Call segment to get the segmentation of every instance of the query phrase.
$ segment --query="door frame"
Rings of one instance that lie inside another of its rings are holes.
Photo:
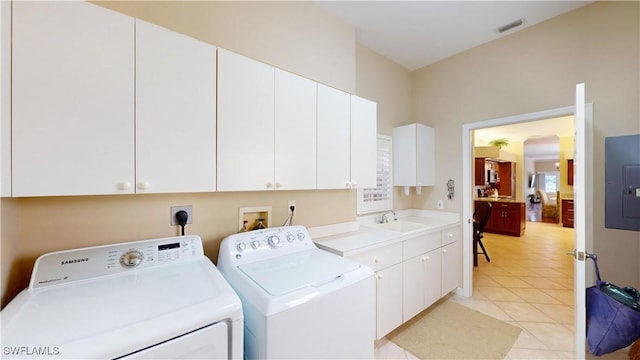
[[[462,211],[463,248],[462,259],[462,283],[461,296],[472,297],[473,281],[472,212],[474,180],[472,170],[473,155],[472,150],[472,131],[478,129],[508,125],[565,116],[573,116],[575,112],[575,105],[564,107],[516,115],[500,118],[485,120],[467,124],[463,124],[462,139],[463,168],[462,185],[462,198],[463,202]],[[587,160],[585,186],[587,197],[585,201],[585,209],[593,209],[592,203],[593,186],[592,157],[587,153]],[[592,152],[593,148],[592,134],[593,130],[593,103],[587,103],[585,107],[585,126],[588,152]],[[585,223],[588,228],[585,235],[585,243],[586,249],[593,249],[593,210],[586,212]],[[593,272],[588,269],[586,278],[588,283],[593,282]]]

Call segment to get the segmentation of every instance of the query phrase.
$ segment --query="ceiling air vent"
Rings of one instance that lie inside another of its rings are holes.
[[[526,24],[526,18],[524,17],[517,20],[511,22],[498,28],[497,31],[501,34],[507,31],[511,30],[524,24]]]

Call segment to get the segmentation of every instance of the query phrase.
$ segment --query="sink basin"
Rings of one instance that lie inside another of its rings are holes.
[[[386,223],[378,224],[375,227],[383,229],[397,232],[402,233],[408,233],[416,231],[422,230],[428,227],[426,224],[422,224],[418,223],[403,221],[394,221]]]

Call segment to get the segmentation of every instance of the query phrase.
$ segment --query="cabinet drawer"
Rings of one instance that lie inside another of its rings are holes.
[[[376,271],[383,269],[392,265],[400,263],[402,260],[402,243],[396,243],[398,244],[391,245],[376,249],[357,255],[350,257],[350,258],[367,266]]]
[[[441,245],[444,246],[452,243],[457,241],[459,237],[459,230],[457,226],[453,227],[442,230],[441,235]]]
[[[441,236],[441,232],[440,231],[436,232],[430,233],[423,235],[417,236],[417,237],[404,241],[403,246],[403,259],[409,259],[432,250],[440,247],[442,241]]]

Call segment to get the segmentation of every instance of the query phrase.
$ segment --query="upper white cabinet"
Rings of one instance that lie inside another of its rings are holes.
[[[302,77],[276,68],[275,78],[275,190],[299,190],[316,188],[316,111],[317,83]]]
[[[376,187],[377,151],[377,103],[357,96],[351,95],[351,144],[350,148],[351,154],[351,186],[359,188],[372,188]]]
[[[134,192],[134,19],[85,2],[25,2],[17,1],[13,3],[12,124],[13,196],[112,194]]]
[[[274,179],[274,83],[275,69],[270,66],[223,49],[218,49],[218,172],[217,183],[219,191],[264,190],[269,190],[275,188]]]
[[[403,186],[412,187],[431,186],[435,185],[435,137],[433,128],[420,124],[416,123],[393,128],[393,157],[394,171],[393,169],[394,186]]]
[[[375,187],[376,169],[377,108],[375,103],[324,85],[318,84],[318,173],[318,189],[334,189]]]
[[[317,137],[318,141],[317,154],[317,188],[322,189],[343,189],[350,188],[350,94],[318,83],[317,116]]]
[[[7,1],[0,1],[0,196],[5,197],[11,196],[11,2]]]
[[[140,193],[216,191],[216,48],[211,45],[140,20],[136,20],[136,88],[135,92],[136,112],[136,192]]]
[[[285,190],[316,189],[316,82],[275,68],[223,49],[219,49],[218,100],[218,190],[224,191],[257,190]]]

